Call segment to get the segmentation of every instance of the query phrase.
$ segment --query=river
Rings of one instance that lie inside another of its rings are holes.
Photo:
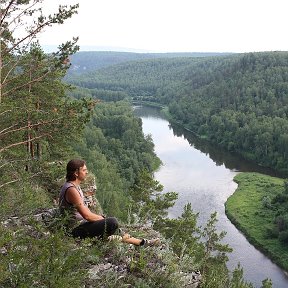
[[[220,231],[227,231],[224,241],[234,250],[229,255],[228,267],[231,272],[239,262],[243,268],[245,280],[250,282],[256,287],[261,287],[262,280],[266,278],[270,278],[275,288],[288,288],[288,277],[282,270],[269,259],[249,243],[243,235],[229,220],[225,214],[224,204],[229,196],[235,191],[237,185],[233,180],[234,176],[240,171],[254,171],[266,174],[273,175],[274,172],[244,160],[239,157],[197,138],[193,134],[174,124],[169,123],[161,114],[158,108],[135,106],[135,114],[142,119],[144,135],[151,134],[155,147],[155,151],[157,155],[161,160],[163,164],[155,174],[155,178],[164,186],[164,192],[170,191],[174,191],[178,193],[178,199],[176,203],[169,211],[169,217],[176,217],[181,215],[185,204],[191,203],[194,212],[199,212],[199,225],[204,225],[209,218],[210,214],[216,211],[218,220],[217,227]]]

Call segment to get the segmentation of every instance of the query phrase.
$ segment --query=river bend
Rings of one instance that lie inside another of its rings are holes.
[[[181,215],[184,205],[190,202],[194,211],[199,213],[199,225],[203,225],[208,219],[211,213],[216,211],[218,216],[217,229],[228,232],[223,241],[232,247],[233,251],[229,256],[228,268],[231,270],[236,267],[239,261],[243,267],[245,279],[250,282],[256,287],[261,287],[262,280],[266,278],[271,278],[274,288],[284,288],[288,287],[288,278],[283,271],[258,250],[251,245],[229,220],[225,214],[224,204],[229,196],[236,190],[237,184],[233,181],[233,177],[240,171],[255,171],[272,175],[273,172],[246,161],[235,155],[233,155],[202,140],[197,139],[193,134],[176,125],[172,125],[163,117],[158,109],[150,107],[134,106],[135,114],[142,119],[144,135],[151,134],[155,147],[155,152],[163,163],[160,169],[155,173],[155,177],[164,187],[164,192],[169,191],[174,191],[178,193],[178,199],[175,205],[169,211],[169,217],[176,217]]]

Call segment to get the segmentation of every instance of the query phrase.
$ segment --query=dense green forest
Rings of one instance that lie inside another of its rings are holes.
[[[76,77],[72,75],[67,78],[67,82],[79,86],[79,94],[84,93],[100,99],[116,100],[126,98],[141,101],[160,103],[169,107],[170,117],[198,135],[222,146],[230,151],[236,152],[261,165],[275,169],[284,175],[288,174],[288,84],[288,52],[260,52],[225,56],[197,58],[191,57],[157,59],[129,62],[115,65]]]
[[[163,185],[153,179],[153,172],[161,164],[154,152],[154,147],[150,137],[143,134],[140,120],[134,116],[131,106],[127,101],[113,102],[114,96],[118,100],[123,98],[118,88],[113,90],[107,103],[93,99],[89,89],[75,90],[63,79],[69,67],[68,57],[79,49],[76,38],[60,45],[55,53],[45,55],[37,40],[37,36],[44,28],[63,23],[77,12],[78,5],[61,6],[55,14],[43,16],[41,9],[41,1],[36,0],[18,1],[3,0],[0,17],[1,26],[0,73],[0,168],[0,287],[7,287],[158,287],[183,287],[184,276],[191,274],[191,270],[201,270],[201,287],[253,287],[243,279],[243,272],[240,266],[230,273],[226,265],[230,248],[221,242],[226,232],[217,232],[215,227],[217,220],[214,213],[202,231],[197,225],[197,216],[188,204],[178,219],[166,219],[166,211],[174,202],[177,196],[174,192],[162,193]],[[35,214],[57,207],[56,199],[64,179],[66,162],[75,157],[85,158],[89,171],[97,177],[97,195],[105,213],[118,217],[122,224],[140,238],[146,235],[140,225],[149,224],[159,228],[164,246],[160,250],[154,249],[143,250],[96,239],[81,241],[66,234],[60,218],[54,215],[48,222],[41,218],[36,221]],[[107,258],[116,267],[125,267],[124,273],[120,274],[115,270],[93,279],[88,271],[98,265],[107,265]],[[19,38],[14,33],[22,25],[27,34]],[[271,287],[270,280],[264,280],[263,287]],[[27,15],[34,20],[28,25],[25,19]],[[106,78],[101,89],[106,89]]]

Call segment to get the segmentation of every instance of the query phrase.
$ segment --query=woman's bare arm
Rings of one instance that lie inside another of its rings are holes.
[[[79,193],[75,187],[71,187],[67,189],[66,194],[66,200],[70,203],[74,205],[79,213],[81,214],[83,218],[90,222],[104,219],[104,217],[100,215],[98,215],[90,211],[90,209],[86,206],[85,206],[83,201]]]

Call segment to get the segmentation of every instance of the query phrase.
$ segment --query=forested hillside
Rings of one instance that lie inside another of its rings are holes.
[[[126,52],[104,51],[82,51],[70,56],[70,59],[72,66],[67,74],[80,74],[86,72],[98,70],[98,69],[117,64],[124,62],[139,60],[161,58],[187,57],[204,57],[220,55],[226,55],[230,53],[211,53],[207,52],[199,53],[195,52],[185,53],[186,52],[178,53],[136,53]]]
[[[254,161],[261,165],[273,168],[287,175],[288,171],[288,82],[288,52],[265,52],[233,55],[224,57],[155,59],[119,64],[76,77],[71,77],[66,80],[80,87],[80,91],[87,93],[96,98],[114,100],[122,99],[126,97],[135,100],[142,100],[160,103],[168,106],[171,118],[197,134],[232,151],[242,154],[246,158]]]

